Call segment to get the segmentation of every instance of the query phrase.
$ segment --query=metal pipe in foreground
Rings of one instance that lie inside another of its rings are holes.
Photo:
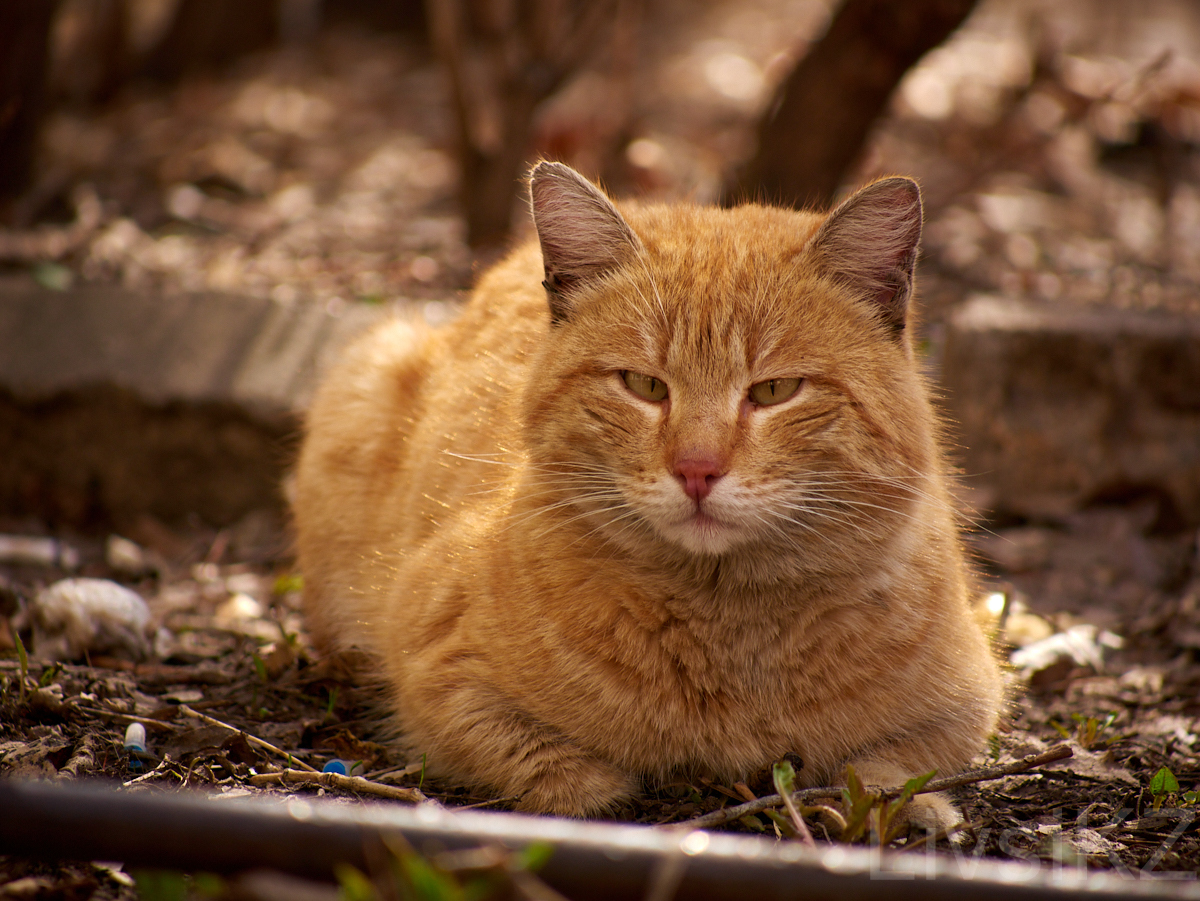
[[[934,901],[968,898],[989,901],[1104,899],[1159,897],[1200,899],[1200,884],[1123,878],[1109,873],[1086,873],[1041,863],[994,862],[950,854],[878,852],[865,848],[828,846],[809,853],[798,845],[755,837],[483,812],[455,812],[431,805],[407,807],[384,803],[354,803],[293,797],[283,800],[252,798],[227,799],[193,792],[121,791],[100,783],[57,784],[0,779],[0,854],[51,859],[116,860],[130,866],[227,873],[263,868],[329,881],[337,861],[365,867],[369,847],[384,833],[400,833],[417,849],[428,853],[497,843],[515,849],[536,842],[549,842],[556,850],[540,876],[574,901],[644,897],[653,879],[679,876],[675,899],[764,899]]]

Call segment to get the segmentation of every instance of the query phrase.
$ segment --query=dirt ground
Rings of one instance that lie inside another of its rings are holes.
[[[457,178],[444,85],[426,50],[412,37],[341,30],[322,37],[311,51],[291,47],[247,58],[225,73],[191,79],[174,88],[135,86],[100,111],[59,110],[48,124],[38,184],[26,201],[33,227],[0,233],[0,259],[54,288],[88,280],[167,290],[214,289],[270,296],[283,303],[307,295],[335,305],[418,297],[436,305],[470,284],[473,266],[453,197]],[[1190,4],[1109,2],[1090,16],[1068,2],[1045,14],[1033,2],[986,3],[965,29],[911,72],[859,167],[860,176],[899,171],[919,176],[926,196],[928,225],[921,274],[927,336],[935,345],[946,313],[973,291],[1018,294],[1053,302],[1200,312],[1200,24]],[[270,518],[252,517],[228,529],[142,519],[122,525],[123,536],[0,517],[0,533],[54,537],[78,552],[78,566],[0,562],[0,673],[0,774],[52,779],[107,778],[139,790],[191,788],[227,794],[318,789],[252,787],[249,778],[301,761],[319,770],[332,757],[362,762],[353,772],[379,784],[414,787],[450,806],[510,804],[423,779],[420,760],[401,759],[375,743],[363,696],[310,655],[286,536]],[[985,591],[1003,611],[998,639],[1012,663],[1012,714],[979,766],[1011,760],[1068,740],[1075,756],[1050,767],[955,789],[968,826],[943,852],[1193,878],[1200,869],[1200,531],[1152,498],[1137,498],[1040,521],[988,522],[973,534]],[[779,76],[828,18],[824,1],[701,4],[693,17],[651,23],[655,46],[638,57],[638,98],[617,157],[600,163],[619,190],[710,201],[730,167],[747,152],[753,121]],[[77,575],[115,580],[146,599],[155,631],[149,660],[135,664],[116,652],[65,663],[44,661],[21,612],[45,585]],[[0,896],[29,897],[134,897],[127,875],[89,865],[50,867],[0,857]],[[604,79],[592,74],[545,112],[538,145],[585,153],[617,127],[602,118]],[[662,786],[617,812],[616,819],[653,824],[686,820],[772,788],[699,784]],[[133,721],[146,727],[146,755],[129,755],[121,741]],[[782,826],[761,814],[724,827],[775,834]],[[21,630],[32,654],[24,676],[13,635]]]

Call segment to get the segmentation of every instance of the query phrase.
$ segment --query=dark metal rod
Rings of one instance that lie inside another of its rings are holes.
[[[229,873],[265,867],[308,878],[329,880],[338,861],[365,867],[369,847],[381,834],[398,833],[422,853],[499,844],[516,849],[538,841],[551,844],[555,851],[540,877],[572,900],[642,898],[653,875],[663,867],[684,865],[676,899],[835,899],[839,901],[941,901],[968,897],[982,901],[1101,899],[1163,897],[1200,899],[1200,884],[1129,879],[1105,873],[1084,873],[1040,863],[995,862],[944,853],[898,853],[829,844],[812,853],[795,844],[747,836],[481,812],[455,812],[432,805],[410,807],[387,803],[349,803],[292,796],[285,800],[253,798],[223,799],[195,792],[122,791],[101,783],[58,784],[0,779],[0,854],[49,859],[115,860],[129,866]]]

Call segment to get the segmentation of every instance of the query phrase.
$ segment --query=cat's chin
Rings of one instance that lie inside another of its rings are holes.
[[[733,548],[740,540],[740,530],[717,519],[703,512],[699,512],[681,521],[660,525],[660,530],[664,537],[673,543],[694,554],[714,556],[725,553]]]

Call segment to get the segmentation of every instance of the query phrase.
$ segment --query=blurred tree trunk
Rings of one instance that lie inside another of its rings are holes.
[[[167,33],[155,48],[144,66],[145,75],[164,80],[175,80],[188,72],[228,62],[246,53],[269,45],[279,37],[278,0],[181,0]]]
[[[478,250],[497,246],[507,237],[525,166],[535,111],[588,57],[604,27],[615,16],[616,0],[426,0],[426,11],[432,42],[449,74],[459,133],[459,158],[462,171],[461,200],[466,217],[469,243]]]
[[[50,28],[58,4],[57,0],[9,0],[0,4],[0,218],[7,218],[9,202],[23,192],[31,178],[37,137],[44,106]]]
[[[786,204],[798,208],[830,205],[848,169],[856,162],[868,133],[906,71],[931,49],[948,37],[977,5],[978,0],[845,0],[824,36],[816,42],[782,84],[758,127],[758,150],[725,193],[728,203],[749,198]]]
[[[283,40],[301,42],[313,39],[326,22],[354,21],[376,30],[396,30],[421,27],[424,21],[422,0],[179,0],[166,35],[158,42],[143,67],[145,74],[164,80],[176,80],[188,72],[225,64],[240,56]]]
[[[423,0],[321,0],[321,15],[325,22],[350,21],[363,24],[372,30],[383,31],[413,31],[422,32],[426,30],[426,18]]]
[[[58,14],[50,71],[51,95],[55,100],[63,96],[70,102],[82,105],[103,102],[114,96],[129,75],[131,53],[128,43],[129,19],[128,0],[75,0],[63,7]],[[64,18],[68,20],[65,37],[61,26]]]

